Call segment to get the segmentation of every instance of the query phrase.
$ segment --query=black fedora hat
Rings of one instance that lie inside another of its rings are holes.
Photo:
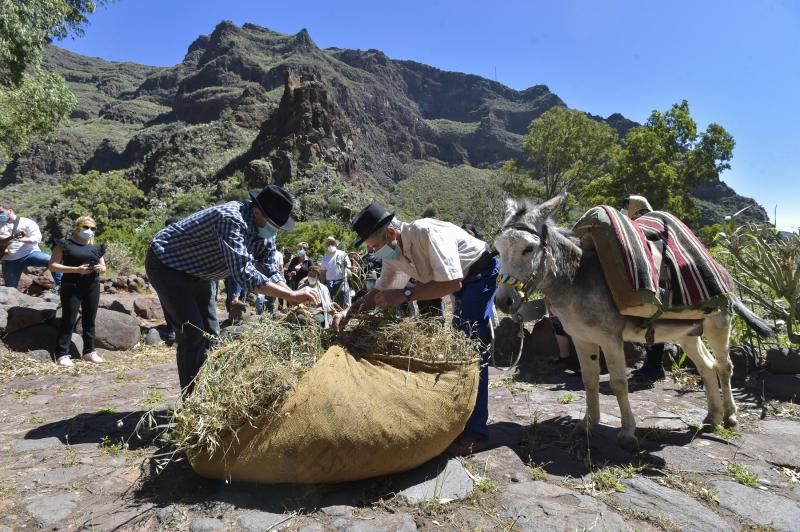
[[[355,246],[359,246],[368,238],[377,231],[389,224],[395,216],[395,212],[389,213],[386,208],[377,202],[374,201],[357,214],[352,223],[352,229],[357,233],[358,237],[355,241]]]
[[[276,185],[269,185],[259,192],[250,192],[250,198],[255,204],[270,221],[279,228],[285,230],[291,230],[294,225],[294,219],[290,216],[294,201],[292,196],[286,190]]]

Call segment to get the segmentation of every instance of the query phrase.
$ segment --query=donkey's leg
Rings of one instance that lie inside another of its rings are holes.
[[[722,421],[723,415],[723,411],[714,359],[702,343],[701,337],[685,337],[683,340],[683,346],[687,355],[696,366],[705,384],[708,413],[703,423],[709,424],[713,427],[718,426]]]
[[[628,381],[627,377],[623,343],[621,338],[614,340],[610,340],[601,344],[610,376],[610,386],[617,399],[622,419],[622,427],[617,436],[617,443],[626,450],[637,451],[639,447],[637,439],[635,435],[636,423],[630,404],[628,394]]]
[[[586,397],[586,414],[582,425],[575,429],[588,431],[599,423],[600,418],[599,399],[599,359],[598,346],[594,343],[582,341],[572,338],[579,358],[582,380],[584,385]]]
[[[707,320],[704,325],[705,335],[712,349],[716,372],[720,383],[724,412],[723,422],[726,427],[735,427],[738,423],[736,414],[737,410],[731,389],[732,365],[729,354],[730,320],[728,316],[719,315]]]

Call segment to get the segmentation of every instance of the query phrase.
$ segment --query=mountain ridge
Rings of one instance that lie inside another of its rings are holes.
[[[44,66],[63,73],[79,102],[70,119],[52,138],[38,141],[8,164],[2,176],[2,187],[30,182],[57,185],[76,172],[120,170],[150,196],[163,198],[179,190],[213,186],[241,171],[244,186],[257,187],[272,183],[290,184],[321,164],[332,168],[344,185],[387,199],[398,183],[411,176],[408,169],[438,165],[456,172],[461,167],[473,167],[488,181],[504,160],[525,158],[519,144],[531,121],[552,107],[567,105],[543,83],[519,91],[477,75],[446,71],[411,60],[395,60],[378,50],[320,49],[305,28],[291,36],[249,23],[239,26],[224,20],[210,33],[192,41],[182,62],[170,67],[157,67],[85,57],[53,46],[46,51]],[[606,118],[588,115],[613,127],[622,135],[637,124],[616,112]],[[713,209],[714,197],[707,191],[702,205],[704,222],[718,221]],[[755,201],[724,191],[725,207],[741,208]],[[759,205],[746,211],[749,217],[768,219]]]

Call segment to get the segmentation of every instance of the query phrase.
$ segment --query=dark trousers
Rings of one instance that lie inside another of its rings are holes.
[[[420,300],[416,301],[420,317],[431,318],[440,318],[443,325],[445,312],[443,298],[428,300]]]
[[[191,393],[194,379],[205,361],[209,345],[207,334],[215,335],[219,334],[219,325],[217,320],[215,300],[210,281],[176,270],[162,264],[150,249],[145,260],[145,268],[151,284],[158,296],[167,321],[175,332],[176,342],[176,357],[181,388],[186,394]]]
[[[82,324],[83,354],[95,351],[95,324],[100,295],[100,282],[95,282],[87,285],[62,284],[60,291],[62,311],[62,315],[55,355],[56,359],[69,354],[71,339],[77,320],[78,315],[80,311]]]
[[[499,260],[494,256],[491,266],[482,272],[472,272],[462,281],[462,289],[455,294],[456,300],[456,313],[453,319],[453,325],[468,335],[481,341],[480,353],[481,357],[480,375],[478,392],[474,409],[466,425],[465,430],[482,439],[488,439],[489,433],[487,424],[488,418],[488,372],[490,336],[489,326],[493,308],[497,277],[499,272]]]

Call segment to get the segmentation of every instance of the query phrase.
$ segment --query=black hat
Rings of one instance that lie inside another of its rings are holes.
[[[382,205],[377,202],[372,202],[360,212],[355,217],[352,224],[352,229],[357,233],[358,237],[355,242],[355,246],[359,246],[368,238],[376,232],[389,224],[395,216],[394,212],[390,213]]]
[[[276,185],[269,185],[256,194],[256,192],[250,192],[250,198],[255,204],[270,221],[279,228],[285,230],[291,230],[294,225],[294,219],[290,216],[294,201],[292,196],[284,189]]]

